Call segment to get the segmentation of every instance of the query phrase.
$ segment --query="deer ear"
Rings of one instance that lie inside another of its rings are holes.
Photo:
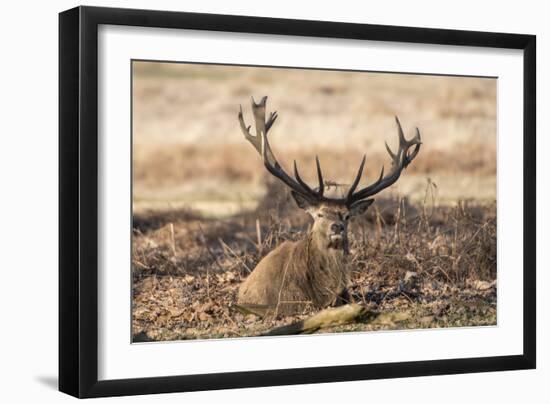
[[[374,199],[366,199],[368,200],[363,200],[356,202],[351,205],[349,209],[350,213],[350,216],[358,216],[364,214],[367,210],[370,205],[374,202]]]
[[[294,191],[291,191],[291,194],[298,207],[306,211],[311,214],[316,207],[316,204],[306,197]]]

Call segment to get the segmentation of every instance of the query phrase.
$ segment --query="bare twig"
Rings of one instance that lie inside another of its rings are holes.
[[[217,238],[220,243],[223,249],[229,252],[235,258],[246,268],[249,273],[253,270],[246,264],[244,260],[243,261],[234,250],[226,243],[221,238]]]
[[[173,256],[176,256],[175,236],[174,230],[174,226],[172,222],[169,225],[170,228],[171,244]]]
[[[219,270],[223,272],[224,270],[222,266],[220,265],[216,256],[209,246],[206,240],[206,238],[201,225],[199,224],[198,226],[201,233],[201,240],[204,246],[207,250],[210,256],[211,256]]]
[[[261,230],[260,223],[259,219],[256,219],[256,228],[257,242],[257,246],[258,252],[261,256],[262,252],[262,243]]]
[[[289,264],[292,260],[290,258],[286,263],[284,269],[283,276],[279,290],[278,295],[277,304],[275,308],[274,317],[278,316],[279,306],[281,302],[281,297],[285,280],[286,277]]]

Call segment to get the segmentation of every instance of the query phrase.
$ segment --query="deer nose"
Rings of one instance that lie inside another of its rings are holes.
[[[342,223],[334,223],[331,225],[331,229],[333,233],[338,234],[342,233],[344,229],[344,227]]]

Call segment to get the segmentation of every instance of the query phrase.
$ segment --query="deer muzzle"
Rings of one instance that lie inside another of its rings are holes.
[[[329,248],[343,248],[346,241],[345,226],[341,223],[334,223],[330,226],[329,243]]]

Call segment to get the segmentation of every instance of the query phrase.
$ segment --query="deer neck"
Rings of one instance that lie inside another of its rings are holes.
[[[348,250],[347,245],[342,249],[328,248],[326,241],[314,233],[309,233],[307,241],[307,255],[309,266],[314,267],[319,264],[327,264],[331,263],[337,265],[343,265],[347,262]]]
[[[306,246],[307,250],[307,260],[306,277],[309,281],[308,287],[310,291],[311,298],[316,306],[321,307],[331,304],[340,293],[344,290],[347,285],[349,276],[348,271],[348,257],[343,249],[336,249],[328,248],[321,241],[310,235],[308,238]]]

